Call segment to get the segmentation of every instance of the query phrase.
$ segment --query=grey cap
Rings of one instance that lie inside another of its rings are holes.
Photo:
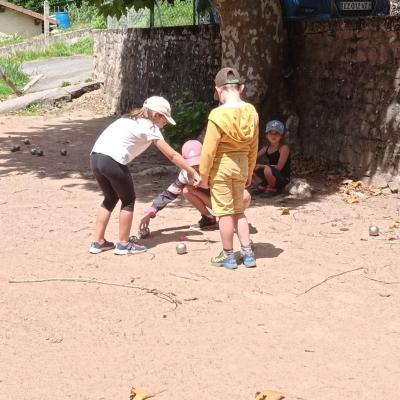
[[[280,135],[284,135],[284,131],[285,129],[284,124],[280,121],[276,120],[272,120],[267,123],[265,130],[266,133],[270,131],[274,130],[280,134]]]

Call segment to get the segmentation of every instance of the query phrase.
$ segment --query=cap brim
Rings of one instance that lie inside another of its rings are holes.
[[[176,125],[176,124],[175,120],[171,117],[166,116],[164,115],[168,123],[172,125]]]

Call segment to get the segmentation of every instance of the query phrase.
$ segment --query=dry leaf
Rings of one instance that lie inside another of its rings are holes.
[[[155,396],[156,395],[144,389],[132,387],[130,395],[130,400],[143,400],[151,398]]]
[[[362,188],[364,187],[364,183],[361,181],[356,181],[358,182],[354,182],[353,186],[356,188]]]
[[[349,204],[357,203],[360,201],[356,198],[353,197],[351,198],[346,199],[346,202]]]
[[[255,398],[257,400],[281,400],[285,398],[285,396],[281,393],[277,391],[271,390],[266,390],[268,391],[258,392],[256,393]]]
[[[290,211],[288,207],[287,209],[286,207],[282,209],[282,215],[290,215]]]

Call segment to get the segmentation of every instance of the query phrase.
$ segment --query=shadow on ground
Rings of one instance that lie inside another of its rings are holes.
[[[73,189],[75,185],[91,191],[99,191],[98,187],[91,174],[89,162],[89,155],[95,141],[104,128],[113,121],[116,117],[84,118],[68,119],[68,117],[57,119],[53,123],[44,121],[38,118],[20,117],[15,119],[20,125],[14,129],[4,128],[4,122],[0,120],[1,132],[0,137],[0,177],[11,175],[30,173],[40,178],[48,178],[60,181],[60,185],[63,190]],[[325,184],[323,176],[314,175],[303,177],[310,180],[314,188],[314,193],[311,199],[294,200],[284,196],[269,199],[254,197],[251,206],[263,206],[267,204],[297,208],[311,201],[316,202],[328,195],[338,191],[340,185]],[[135,187],[139,201],[150,202],[158,193],[166,188],[177,176],[173,173],[134,177]],[[129,166],[133,174],[142,170],[160,165],[169,165],[167,159],[154,148],[152,146]],[[38,148],[44,151],[42,158],[31,154],[31,148]],[[178,201],[168,207],[183,207],[188,205]],[[63,183],[64,178],[78,178],[79,182],[73,184],[70,180]],[[19,145],[22,150],[15,152],[10,152],[13,145]],[[61,150],[67,150],[67,156],[60,155]],[[29,139],[30,145],[24,144],[23,139]]]

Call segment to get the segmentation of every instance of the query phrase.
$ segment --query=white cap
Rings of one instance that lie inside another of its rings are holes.
[[[171,109],[170,104],[165,98],[158,96],[152,96],[145,101],[143,105],[145,107],[164,116],[170,124],[175,125],[177,124],[171,116]]]

